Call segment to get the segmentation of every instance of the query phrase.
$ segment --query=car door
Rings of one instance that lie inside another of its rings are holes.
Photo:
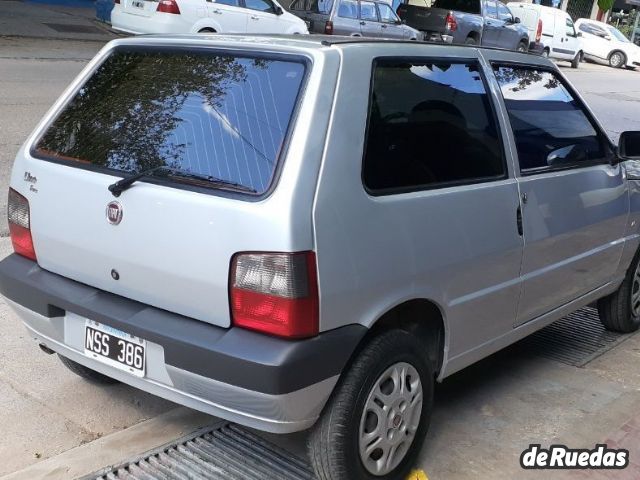
[[[284,33],[282,25],[279,21],[279,17],[276,13],[276,5],[270,0],[242,0],[247,10],[247,33]]]
[[[405,30],[399,18],[389,5],[385,3],[377,3],[378,13],[380,20],[380,36],[387,38],[405,38]]]
[[[381,37],[382,35],[375,2],[363,1],[360,4],[360,32],[363,37]]]
[[[219,0],[213,1],[207,0],[207,15],[215,20],[215,22],[221,26],[220,33],[245,33],[247,29],[247,22],[248,18],[247,11],[241,7],[240,0]]]
[[[500,2],[497,2],[498,14],[498,18],[502,25],[500,29],[498,44],[499,47],[512,50],[516,50],[520,42],[521,36],[520,32],[516,28],[514,17],[509,8]]]
[[[359,16],[359,2],[356,0],[340,0],[336,11],[332,17],[333,29],[333,34],[336,35],[357,36],[361,36],[361,28]]]
[[[574,58],[577,52],[575,48],[571,43],[569,33],[574,34],[573,22],[570,17],[563,12],[558,11],[555,23],[555,29],[553,43],[551,51],[552,55],[556,58],[570,60]]]
[[[583,48],[585,53],[605,60],[611,50],[611,41],[608,37],[608,33],[604,29],[597,25],[583,21],[579,23],[579,29],[583,36],[582,40]]]
[[[564,47],[568,52],[569,57],[574,59],[580,49],[580,40],[576,31],[575,26],[573,21],[569,15],[565,15],[565,28]]]
[[[628,213],[628,195],[622,167],[618,164],[612,165],[613,147],[580,99],[556,72],[538,67],[496,65],[495,74],[501,89],[509,119],[519,168],[518,180],[521,197],[521,223],[525,243],[522,267],[522,290],[516,325],[523,324],[604,285],[613,279],[621,254]]]
[[[484,46],[495,47],[499,46],[499,40],[500,34],[503,24],[498,17],[498,10],[496,0],[486,0],[483,2],[484,10],[484,25],[481,43]]]

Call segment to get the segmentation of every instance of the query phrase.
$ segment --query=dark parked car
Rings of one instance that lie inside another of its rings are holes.
[[[398,16],[409,25],[423,32],[425,40],[449,43],[479,45],[491,47],[496,47],[525,52],[529,50],[529,40],[527,28],[520,24],[520,20],[514,16],[507,6],[496,0],[401,0],[396,2]]]
[[[296,0],[291,4],[290,11],[307,22],[308,32],[363,37],[396,38],[410,40],[422,40],[423,36],[421,32],[404,24],[389,4],[382,1],[332,0],[327,1],[309,0]]]

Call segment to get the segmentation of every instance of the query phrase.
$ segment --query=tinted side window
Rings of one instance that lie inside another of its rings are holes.
[[[551,168],[565,168],[569,166],[578,166],[585,162],[601,160],[605,155],[602,139],[581,107],[555,74],[531,68],[502,67],[495,68],[495,73],[501,88],[515,138],[520,166],[523,171],[532,171]]]
[[[216,0],[215,4],[216,3],[232,6],[239,7],[240,5],[239,0]]]
[[[378,3],[378,9],[380,16],[382,22],[387,23],[395,23],[399,20],[395,13],[391,8],[391,7],[386,4],[382,3]]]
[[[269,0],[245,0],[246,8],[259,11],[274,13],[275,11],[275,7],[273,3]]]
[[[377,22],[378,21],[376,9],[375,4],[370,2],[361,2],[360,7],[360,11],[361,19],[368,21],[373,21]]]
[[[485,2],[485,15],[488,17],[496,19],[498,18],[498,12],[497,7],[495,1],[492,0],[490,1]]]
[[[358,6],[357,1],[353,0],[341,0],[338,10],[338,16],[344,18],[358,19]]]
[[[507,22],[513,22],[513,16],[511,12],[508,7],[507,7],[500,2],[498,2],[498,15],[500,20]]]
[[[372,191],[415,190],[442,185],[480,181],[502,177],[505,173],[501,143],[489,99],[477,64],[386,59],[377,61],[374,67],[369,116],[368,132],[365,147],[363,178],[366,187]]]

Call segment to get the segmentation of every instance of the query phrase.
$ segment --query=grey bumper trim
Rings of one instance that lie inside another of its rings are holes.
[[[0,262],[0,292],[10,300],[37,314],[50,318],[63,316],[69,312],[109,325],[157,344],[163,348],[167,365],[210,379],[254,391],[274,395],[286,394],[304,388],[340,374],[354,350],[367,331],[362,325],[351,325],[327,332],[310,339],[291,341],[268,336],[238,328],[226,329],[162,310],[91,287],[42,269],[34,262],[14,254]]]

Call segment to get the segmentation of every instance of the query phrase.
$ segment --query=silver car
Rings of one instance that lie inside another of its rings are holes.
[[[388,2],[373,0],[328,0],[324,1],[314,0],[295,0],[290,7],[290,12],[306,21],[309,32],[331,35],[339,35],[359,37],[389,38],[411,40],[423,40],[423,33],[404,24]]]
[[[403,479],[416,460],[429,425],[435,383],[583,306],[596,302],[607,329],[631,333],[640,326],[640,132],[625,132],[616,148],[584,102],[550,60],[530,55],[471,47],[327,37],[176,36],[121,39],[108,44],[76,79],[20,149],[12,171],[7,217],[15,253],[0,262],[0,290],[45,352],[57,354],[72,371],[97,382],[121,381],[172,401],[258,429],[282,434],[310,428],[310,458],[319,479]]]

